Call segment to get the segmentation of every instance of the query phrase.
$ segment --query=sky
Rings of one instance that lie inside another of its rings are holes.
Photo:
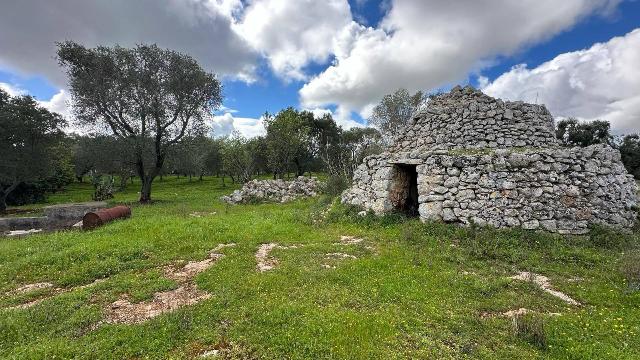
[[[11,94],[31,94],[46,107],[73,119],[67,81],[55,58],[56,42],[70,39],[88,46],[117,44],[128,47],[143,43],[153,43],[191,55],[207,70],[218,75],[223,84],[224,103],[210,123],[214,136],[227,135],[236,130],[249,137],[265,133],[261,118],[265,112],[275,113],[289,106],[319,114],[330,112],[342,127],[366,126],[373,107],[383,96],[399,88],[429,92],[445,91],[458,84],[475,86],[491,96],[546,105],[556,118],[575,117],[584,120],[602,119],[610,121],[614,134],[640,132],[640,0],[464,0],[452,1],[430,0],[135,0],[19,0],[0,3],[0,86]]]

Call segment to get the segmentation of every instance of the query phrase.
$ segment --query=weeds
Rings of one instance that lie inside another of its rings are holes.
[[[640,250],[635,250],[631,252],[624,255],[621,262],[620,270],[626,281],[629,291],[633,292],[640,291]]]
[[[327,179],[324,185],[323,189],[323,193],[328,196],[333,197],[340,196],[344,190],[346,190],[350,185],[350,181],[346,177],[340,176],[332,176]]]
[[[513,322],[514,332],[517,337],[520,338],[534,346],[542,350],[547,349],[547,338],[544,324],[544,320],[540,315],[530,314],[526,314],[524,315],[517,315],[513,317]]]

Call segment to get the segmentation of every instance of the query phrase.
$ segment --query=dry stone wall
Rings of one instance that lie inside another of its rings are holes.
[[[473,223],[498,227],[518,227],[576,234],[585,233],[591,225],[598,224],[627,229],[635,224],[637,213],[637,184],[621,163],[619,152],[608,146],[600,145],[583,148],[561,148],[554,137],[554,120],[544,106],[504,101],[492,98],[470,87],[455,87],[452,92],[434,97],[413,118],[385,153],[366,158],[355,172],[352,187],[342,194],[342,202],[359,206],[379,214],[391,211],[402,211],[408,203],[418,206],[420,219],[425,220],[437,220],[467,225]],[[407,189],[407,179],[417,177],[417,204],[407,194],[415,193]]]
[[[221,197],[222,201],[233,204],[244,203],[268,201],[284,203],[302,197],[308,197],[317,196],[323,184],[314,177],[308,177],[300,176],[292,181],[285,181],[281,179],[273,180],[252,180],[243,185],[242,189],[234,191],[231,195]]]
[[[468,225],[472,222],[481,225],[491,225],[498,228],[519,226],[528,229],[541,229],[554,232],[578,234],[587,232],[590,225],[599,224],[622,228],[631,227],[636,219],[637,189],[633,177],[627,174],[620,160],[618,151],[606,146],[592,146],[587,148],[522,150],[498,150],[472,154],[433,151],[425,153],[420,159],[413,159],[418,175],[419,211],[421,220],[438,220]],[[388,153],[367,158],[354,174],[354,186],[342,195],[343,202],[360,206],[380,214],[395,209],[397,199],[392,195],[399,190],[394,183],[399,177],[394,173],[401,170],[394,163],[406,164],[408,159],[395,158]]]
[[[524,147],[544,147],[557,145],[554,133],[554,119],[543,105],[536,105],[519,102],[510,102],[492,98],[471,87],[462,88],[458,86],[449,93],[437,96],[428,101],[427,106],[419,110],[402,133],[394,139],[394,143],[388,151],[395,152],[405,152],[438,149],[466,149]]]

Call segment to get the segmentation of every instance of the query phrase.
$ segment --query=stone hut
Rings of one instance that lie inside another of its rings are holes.
[[[413,115],[411,120],[384,153],[367,157],[355,172],[352,187],[342,194],[343,203],[354,204],[379,214],[392,211],[401,211],[411,216],[418,216],[424,221],[435,220],[466,225],[473,223],[498,227],[521,227],[527,229],[542,229],[553,232],[576,234],[586,233],[591,224],[600,224],[620,228],[631,228],[636,220],[637,184],[621,163],[619,152],[609,146],[597,145],[584,148],[560,147],[555,137],[553,118],[545,106],[495,99],[469,86],[462,88],[457,86],[448,93],[434,97]]]

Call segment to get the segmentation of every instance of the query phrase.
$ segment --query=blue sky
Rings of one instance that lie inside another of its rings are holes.
[[[236,129],[250,137],[261,133],[260,117],[265,111],[274,112],[289,106],[321,112],[329,111],[345,127],[365,125],[372,106],[385,94],[403,86],[410,90],[445,90],[456,84],[470,83],[491,95],[512,100],[538,101],[546,104],[556,117],[574,116],[585,120],[600,118],[608,119],[618,133],[640,131],[640,69],[629,64],[640,57],[640,14],[640,1],[596,0],[569,0],[562,2],[548,0],[498,1],[461,1],[448,4],[435,0],[397,0],[393,1],[349,0],[308,1],[304,0],[195,0],[169,1],[141,0],[134,6],[125,0],[107,2],[88,0],[80,6],[70,0],[47,2],[26,0],[7,5],[0,16],[0,85],[16,93],[30,93],[53,110],[69,115],[69,96],[62,73],[55,63],[53,42],[71,39],[93,46],[99,44],[128,46],[143,42],[151,42],[192,54],[206,68],[220,75],[223,80],[225,100],[212,125],[216,135],[222,135]]]

